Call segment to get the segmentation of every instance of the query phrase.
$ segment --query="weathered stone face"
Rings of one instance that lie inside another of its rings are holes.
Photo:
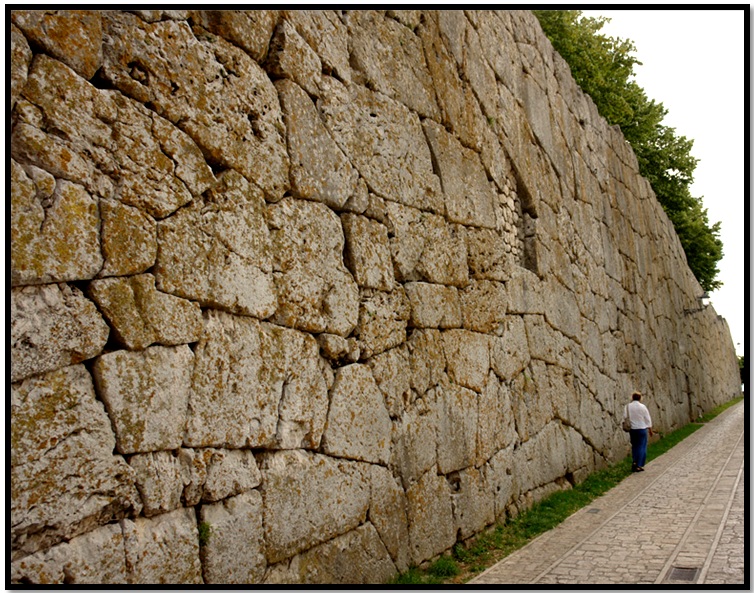
[[[112,454],[116,443],[108,418],[100,402],[96,400],[90,375],[82,365],[74,365],[14,384],[11,388],[11,538],[14,559],[46,548],[67,538],[87,532],[103,524],[140,510],[141,505],[134,483],[134,474],[122,457]]]
[[[686,265],[682,247],[622,135],[603,121],[527,11],[433,10],[12,10],[10,19],[11,445],[11,582],[20,583],[375,584],[447,552],[455,545],[627,454],[627,442],[617,423],[628,392],[647,391],[654,425],[669,431],[740,393],[738,366],[727,326],[712,313],[683,316],[700,289]]]

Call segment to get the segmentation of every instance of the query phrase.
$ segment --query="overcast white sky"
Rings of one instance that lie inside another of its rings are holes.
[[[650,99],[663,103],[668,113],[663,123],[676,129],[676,133],[695,141],[691,153],[698,161],[691,190],[693,196],[702,197],[711,225],[720,220],[724,255],[718,266],[723,287],[710,294],[712,305],[728,322],[737,354],[745,354],[745,279],[747,275],[744,238],[746,189],[745,184],[745,112],[744,27],[748,4],[737,10],[696,9],[688,4],[681,10],[583,10],[584,16],[604,16],[612,19],[600,31],[608,36],[632,40],[637,49],[634,55],[643,65],[635,66],[636,80]]]

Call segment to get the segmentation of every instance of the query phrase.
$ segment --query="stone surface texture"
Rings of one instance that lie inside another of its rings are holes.
[[[628,442],[618,424],[632,390],[644,391],[657,431],[670,432],[740,393],[738,365],[728,326],[711,308],[688,317],[701,289],[688,268],[681,244],[621,134],[600,117],[527,10],[11,10],[9,19],[11,388],[10,582],[15,583],[224,584],[378,584],[450,550],[452,546],[628,454]]]

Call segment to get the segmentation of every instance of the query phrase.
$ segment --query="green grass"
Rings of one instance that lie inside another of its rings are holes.
[[[539,535],[555,527],[569,516],[605,493],[631,474],[631,457],[629,456],[614,465],[591,474],[582,482],[569,490],[556,492],[517,516],[479,534],[467,545],[457,543],[452,550],[452,556],[442,556],[426,569],[414,567],[393,579],[390,584],[441,584],[462,583],[523,546]],[[740,397],[719,406],[692,423],[661,437],[648,446],[647,457],[649,461],[663,454],[725,410],[744,399]]]

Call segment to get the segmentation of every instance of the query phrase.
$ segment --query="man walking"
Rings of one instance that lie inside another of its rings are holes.
[[[632,472],[643,471],[646,460],[647,445],[649,436],[653,435],[652,426],[652,421],[647,407],[641,402],[642,394],[636,390],[632,394],[632,401],[625,407],[623,418],[629,417],[631,423],[630,436],[632,451]]]

